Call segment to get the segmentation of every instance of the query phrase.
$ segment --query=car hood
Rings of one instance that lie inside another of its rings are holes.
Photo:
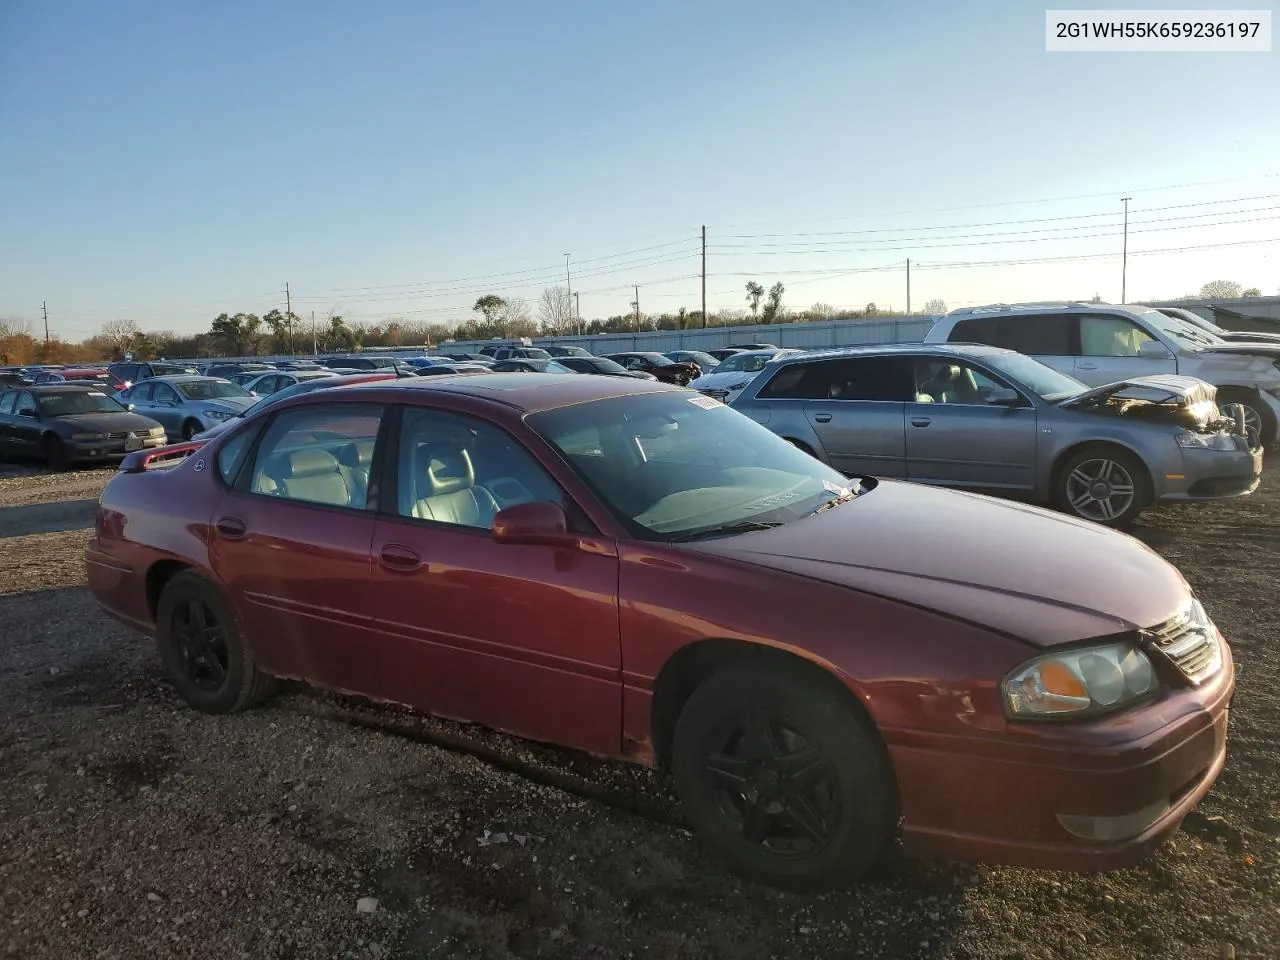
[[[1130,378],[1098,387],[1060,401],[1057,405],[1063,409],[1112,408],[1105,402],[1113,400],[1118,402],[1131,401],[1175,410],[1189,418],[1193,424],[1204,429],[1221,418],[1216,402],[1217,388],[1205,381],[1194,377],[1174,375],[1155,375]]]
[[[1154,626],[1174,616],[1190,602],[1190,590],[1179,572],[1140,541],[1118,532],[1043,509],[977,495],[891,481],[880,481],[874,489],[845,504],[776,528],[688,544],[691,549],[879,595],[992,629],[1042,647]]]
[[[692,381],[689,386],[694,389],[705,389],[710,388],[725,389],[741,382],[750,382],[759,372],[736,371],[714,372],[700,376]]]
[[[58,432],[83,433],[147,432],[160,424],[145,416],[129,412],[111,413],[93,413],[56,417],[55,422],[62,429]]]

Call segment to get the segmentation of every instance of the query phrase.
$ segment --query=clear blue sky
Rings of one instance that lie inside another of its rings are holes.
[[[1044,3],[660,0],[639,4],[592,2],[172,2],[168,0],[0,0],[0,316],[36,318],[47,299],[55,332],[77,340],[114,317],[133,317],[146,329],[202,330],[217,311],[279,307],[289,280],[298,312],[339,308],[355,318],[461,319],[480,292],[532,298],[561,275],[567,250],[586,317],[627,311],[637,281],[645,311],[698,306],[697,230],[709,228],[711,306],[741,306],[746,274],[787,283],[786,303],[905,304],[899,261],[912,257],[914,303],[1119,294],[1119,259],[940,269],[931,264],[1117,253],[1121,195],[1134,196],[1131,251],[1249,242],[1239,246],[1131,258],[1129,298],[1180,295],[1220,276],[1274,293],[1280,285],[1280,244],[1252,243],[1280,237],[1280,54],[1049,54],[1044,51]],[[1043,224],[987,225],[1052,217],[1079,217]],[[881,265],[893,271],[826,276]],[[889,231],[814,238],[830,231]],[[1037,235],[1040,226],[1084,228]]]

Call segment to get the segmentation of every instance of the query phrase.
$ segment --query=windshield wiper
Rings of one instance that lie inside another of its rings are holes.
[[[783,521],[744,521],[740,522],[713,527],[682,534],[672,538],[668,542],[674,543],[687,542],[708,537],[750,532],[774,528],[783,525]]]

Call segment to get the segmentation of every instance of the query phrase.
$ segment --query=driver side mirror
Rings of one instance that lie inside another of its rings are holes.
[[[1163,344],[1156,340],[1146,340],[1141,343],[1139,347],[1139,357],[1159,359],[1169,359],[1172,355],[1168,348]]]
[[[560,505],[547,501],[536,501],[515,505],[501,510],[495,515],[492,525],[492,536],[497,543],[571,547],[579,545],[578,535],[568,532],[566,515]]]
[[[986,402],[990,405],[1006,407],[1016,407],[1022,405],[1022,400],[1019,394],[1013,389],[1004,387],[995,387],[987,396]]]
[[[136,405],[133,403],[128,403],[125,408],[130,412],[136,411]]]

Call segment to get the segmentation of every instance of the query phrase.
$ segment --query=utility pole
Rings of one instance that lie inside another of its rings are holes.
[[[1124,205],[1124,226],[1122,256],[1122,289],[1121,304],[1126,303],[1127,295],[1126,285],[1127,283],[1127,237],[1128,207],[1131,197],[1123,197],[1122,201]]]
[[[315,313],[312,309],[310,319],[313,344],[313,354],[318,357],[318,344],[316,327],[315,322]]]
[[[638,333],[640,329],[640,306],[638,289],[638,285],[634,285],[635,296],[635,300],[632,305],[635,307],[635,329]]]
[[[582,330],[579,293],[573,293],[574,305],[574,315],[576,332],[581,336]]]
[[[44,340],[45,340],[46,350],[50,341],[48,322],[47,301],[42,301],[42,307],[45,335]]]
[[[290,285],[286,281],[286,320],[289,338],[289,349],[291,353],[294,352],[293,332],[293,316],[291,308],[291,298]]]
[[[702,327],[706,329],[707,323],[706,280],[706,227],[704,223],[701,230],[702,251],[701,289],[702,317]]]
[[[564,253],[566,269],[566,287],[569,293],[570,297],[572,297],[572,291],[570,279],[570,271],[569,264],[570,254],[568,253]]]
[[[906,312],[909,317],[911,313],[910,271],[910,259],[908,257],[906,263]]]

